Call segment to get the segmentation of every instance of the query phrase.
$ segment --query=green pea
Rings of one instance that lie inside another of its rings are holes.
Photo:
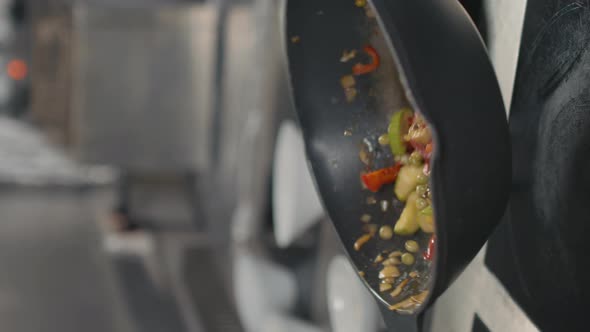
[[[417,180],[419,184],[427,184],[429,180],[429,177],[426,175],[422,173],[423,174],[418,175]]]
[[[419,246],[417,242],[413,240],[409,240],[405,242],[405,246],[406,250],[410,252],[415,253],[419,251]]]
[[[418,210],[422,210],[428,206],[429,205],[427,200],[423,198],[417,198],[415,202],[416,206]]]
[[[382,226],[379,230],[379,234],[380,238],[384,240],[388,240],[392,238],[393,236],[393,230],[391,226],[390,226],[384,225],[386,226]]]
[[[404,253],[401,258],[403,264],[406,265],[410,265],[414,264],[415,260],[414,256],[412,254],[408,253]]]
[[[428,186],[424,184],[416,186],[416,192],[418,195],[419,196],[424,196],[428,190]]]

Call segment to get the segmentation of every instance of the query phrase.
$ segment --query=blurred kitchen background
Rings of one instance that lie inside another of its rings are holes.
[[[293,119],[282,39],[282,0],[0,0],[0,330],[15,332],[80,332],[286,331],[301,332],[328,331],[384,331],[377,309],[344,257],[320,206],[305,165],[301,139]],[[478,1],[472,12],[487,40],[507,104],[512,93],[520,36],[509,31],[521,30],[525,0]],[[452,289],[442,300],[442,311],[430,313],[435,331],[471,331],[475,312],[482,311],[469,300],[457,300]],[[492,331],[504,331],[493,313],[485,311],[479,315]],[[523,331],[535,330],[525,315],[514,314]],[[287,187],[274,179],[288,177],[295,179]],[[465,274],[479,280],[477,266]],[[511,305],[500,287],[497,297]],[[461,305],[451,312],[444,302]]]

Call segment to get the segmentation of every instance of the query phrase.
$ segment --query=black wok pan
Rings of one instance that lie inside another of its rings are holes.
[[[383,248],[381,243],[369,243],[359,252],[352,250],[354,242],[363,231],[358,217],[369,211],[373,216],[373,222],[392,225],[400,214],[400,206],[395,206],[382,215],[364,204],[367,194],[360,186],[359,174],[363,166],[359,160],[359,145],[362,140],[385,132],[392,112],[406,103],[422,113],[433,127],[436,148],[432,166],[431,183],[437,231],[437,246],[429,296],[415,315],[403,315],[386,311],[391,301],[377,291],[378,281],[375,273],[366,273],[363,279],[379,301],[389,327],[407,331],[420,331],[422,313],[453,281],[479,251],[503,214],[509,193],[511,174],[510,144],[505,112],[496,78],[480,36],[460,4],[454,0],[373,0],[373,6],[382,32],[375,32],[364,9],[357,7],[353,0],[288,0],[286,17],[286,38],[291,80],[299,120],[306,143],[308,160],[324,205],[354,266],[360,271],[370,270],[373,259]],[[374,45],[382,57],[380,68],[373,74],[358,79],[359,94],[353,103],[346,102],[339,81],[342,76],[350,73],[351,64],[339,61],[344,49],[359,49],[367,43]],[[391,191],[387,189],[379,198],[392,197]],[[352,136],[342,135],[346,129]]]

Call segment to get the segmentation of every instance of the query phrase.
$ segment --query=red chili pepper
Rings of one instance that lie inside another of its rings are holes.
[[[432,261],[433,257],[435,253],[436,235],[432,235],[432,237],[430,238],[427,250],[424,252],[423,257],[424,259],[428,261]]]
[[[358,75],[357,76],[373,72],[377,69],[380,63],[380,58],[376,50],[372,46],[368,45],[362,49],[371,57],[371,63],[367,64],[358,63],[353,66],[352,70],[354,75]]]
[[[380,169],[376,171],[370,173],[362,174],[361,179],[364,184],[367,188],[373,192],[377,192],[381,187],[386,184],[393,183],[396,179],[402,164],[397,163],[397,164],[391,167]]]

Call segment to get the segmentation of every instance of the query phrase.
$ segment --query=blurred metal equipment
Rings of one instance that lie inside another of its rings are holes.
[[[36,29],[37,54],[46,54],[52,50],[59,50],[57,54],[48,54],[59,57],[55,75],[46,79],[48,84],[52,78],[58,81],[54,87],[45,84],[37,89],[35,115],[38,122],[49,130],[54,138],[56,128],[61,134],[57,141],[67,146],[74,156],[85,162],[114,165],[121,168],[142,171],[199,170],[205,168],[209,149],[209,121],[214,94],[212,85],[215,65],[217,10],[215,6],[203,4],[194,5],[184,4],[130,7],[89,5],[80,3],[75,5],[71,11],[62,10],[53,15],[37,16]],[[54,101],[58,95],[61,102],[70,101],[60,105],[56,102],[53,110],[42,109],[41,105],[47,106],[47,101]],[[40,72],[51,69],[41,65]]]
[[[211,110],[214,61],[216,17],[213,6],[181,6],[148,8],[104,8],[79,6],[74,13],[74,45],[78,52],[73,74],[73,130],[75,134],[74,153],[84,161],[111,164],[129,169],[144,170],[155,170],[202,169],[205,165],[208,153],[209,121]]]
[[[202,229],[203,222],[195,193],[198,175],[206,169],[211,149],[211,118],[218,93],[216,85],[220,6],[214,3],[204,2],[196,3],[173,1],[127,2],[121,4],[110,1],[83,1],[75,2],[56,0],[32,6],[33,57],[32,119],[52,141],[64,147],[75,159],[84,163],[114,166],[123,174],[116,210],[141,221],[139,226],[161,229],[187,230]]]
[[[36,2],[31,8],[31,72],[34,79],[31,85],[31,116],[34,121],[52,141],[61,145],[65,145],[72,141],[70,126],[71,107],[72,45],[72,6],[64,1],[49,1],[47,2]]]

